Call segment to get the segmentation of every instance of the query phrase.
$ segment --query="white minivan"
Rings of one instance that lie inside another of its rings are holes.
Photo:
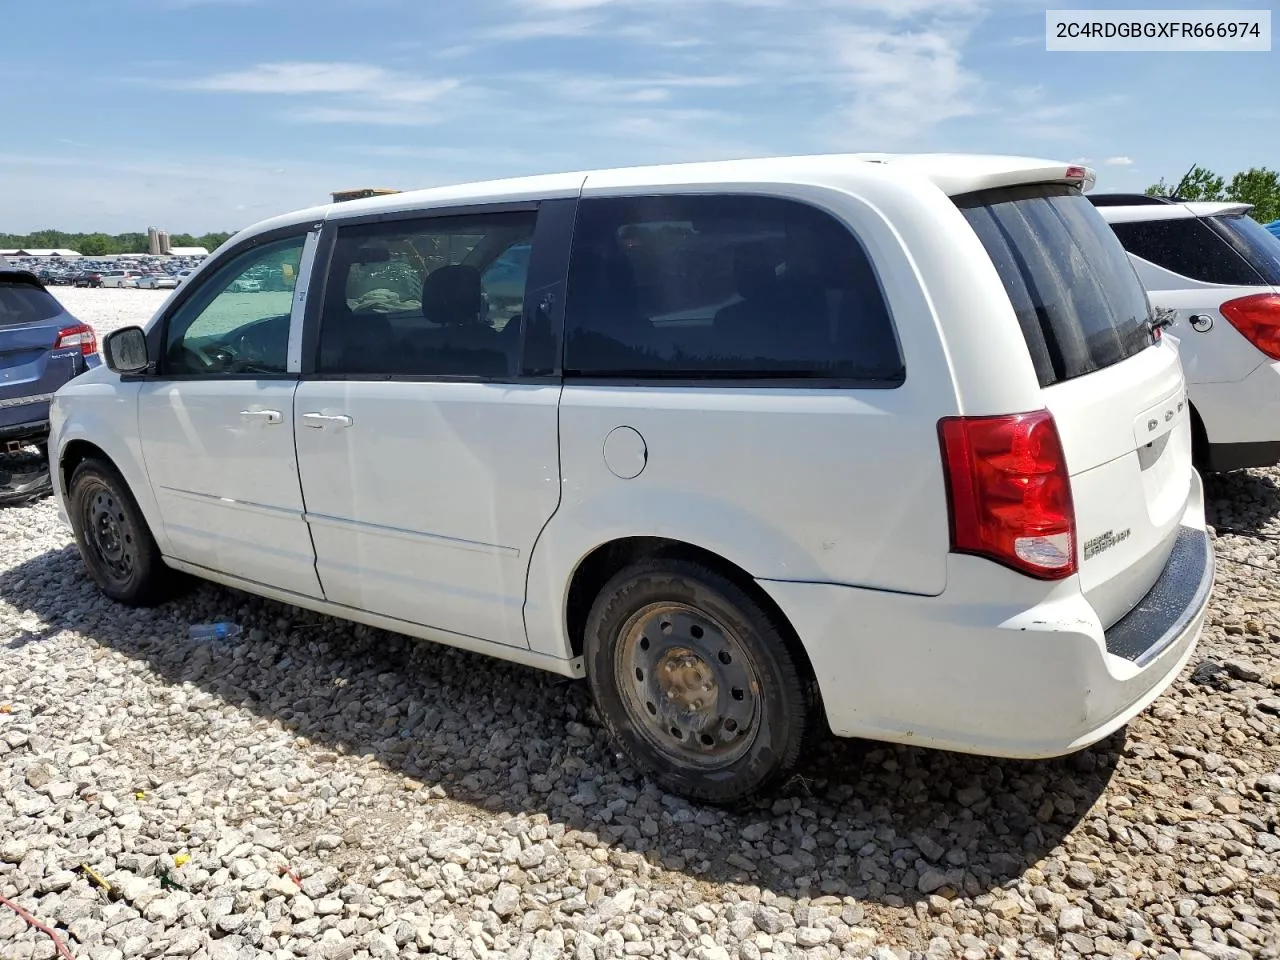
[[[752,160],[578,173],[411,192],[300,211],[246,229],[197,270],[145,328],[120,329],[103,340],[106,363],[58,391],[51,420],[57,494],[91,576],[108,596],[131,605],[159,602],[178,571],[325,613],[588,680],[603,722],[629,759],[674,793],[730,803],[778,783],[820,732],[1027,759],[1060,755],[1098,741],[1124,724],[1168,686],[1193,652],[1214,576],[1200,480],[1191,465],[1189,411],[1176,346],[1163,337],[1122,247],[1083,193],[1094,177],[1085,167],[1023,158],[876,154]],[[241,278],[279,272],[297,278],[291,289],[244,292]]]

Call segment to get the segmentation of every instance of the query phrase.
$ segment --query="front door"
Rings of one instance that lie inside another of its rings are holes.
[[[139,403],[139,427],[144,457],[173,557],[215,571],[315,598],[323,597],[314,567],[314,555],[305,521],[294,446],[293,404],[298,375],[287,362],[291,325],[301,323],[301,309],[294,310],[295,286],[308,237],[302,233],[255,243],[231,254],[174,303],[162,324],[156,375],[142,384]]]
[[[339,227],[337,232],[322,307],[314,372],[303,376],[294,406],[299,466],[320,579],[330,601],[416,624],[509,645],[527,646],[522,611],[529,558],[534,542],[559,503],[557,410],[560,388],[549,367],[528,367],[539,324],[525,330],[526,252],[540,218],[534,208],[499,213],[429,217]]]

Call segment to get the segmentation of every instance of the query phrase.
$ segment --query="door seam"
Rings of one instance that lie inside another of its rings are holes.
[[[328,601],[327,593],[318,568],[318,555],[312,528],[308,518],[308,510],[305,495],[305,487],[301,478],[302,466],[297,441],[296,409],[297,405],[296,396],[302,382],[301,375],[295,381],[295,388],[291,398],[289,416],[291,439],[295,460],[295,471],[302,508],[302,518],[307,530],[309,542],[312,546],[312,560],[313,572],[320,590],[321,598]]]

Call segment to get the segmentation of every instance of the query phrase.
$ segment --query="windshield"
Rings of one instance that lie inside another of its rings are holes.
[[[1120,243],[1104,220],[1078,189],[1062,185],[1041,185],[985,191],[956,198],[957,204],[984,245],[1003,282],[1016,313],[1041,386],[1047,386],[1100,370],[1134,355],[1154,343],[1147,297]]]
[[[1280,287],[1280,239],[1248,215],[1235,215],[1204,218],[1211,228],[1230,244],[1234,250],[1256,270],[1265,283]]]

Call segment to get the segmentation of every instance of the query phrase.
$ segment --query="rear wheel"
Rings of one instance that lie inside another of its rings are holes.
[[[688,560],[647,560],[621,571],[601,590],[588,619],[585,642],[589,682],[602,719],[620,749],[632,763],[670,791],[700,801],[725,804],[740,802],[777,784],[792,770],[802,752],[815,708],[808,684],[775,624],[747,593],[713,570]]]
[[[111,463],[90,457],[77,466],[71,478],[68,495],[68,513],[82,559],[91,577],[105,595],[114,600],[132,606],[152,606],[171,597],[177,578],[177,574],[164,564],[158,547],[125,481]]]

